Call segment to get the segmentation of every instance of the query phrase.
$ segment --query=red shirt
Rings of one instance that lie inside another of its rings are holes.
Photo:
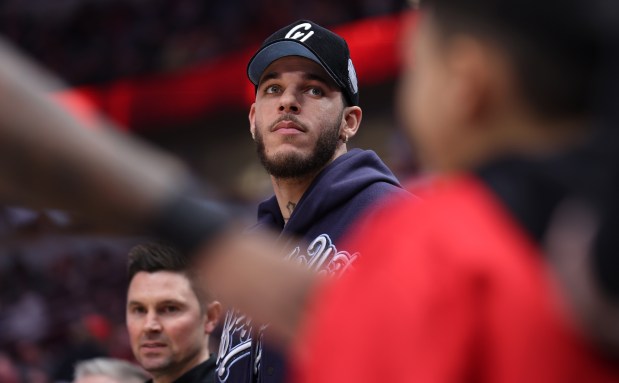
[[[302,335],[295,349],[292,381],[302,383],[333,382],[343,383],[354,382],[519,382],[596,382],[619,381],[619,372],[596,354],[575,325],[538,247],[517,224],[492,193],[474,177],[454,177],[441,180],[436,190],[421,203],[398,201],[382,208],[353,231],[350,239],[361,254],[355,268],[341,279],[322,289],[315,297]]]

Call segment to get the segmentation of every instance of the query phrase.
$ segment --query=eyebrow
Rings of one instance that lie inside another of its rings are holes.
[[[307,73],[302,77],[307,80],[314,80],[322,82],[326,84],[326,85],[330,85],[332,81],[329,77],[328,79],[321,75],[313,73]]]
[[[174,305],[185,306],[186,304],[186,302],[174,299],[169,299],[157,303],[157,306],[164,305],[168,305],[172,304]]]
[[[186,305],[186,303],[182,301],[173,299],[167,299],[156,303],[157,306],[162,305],[172,304],[181,305]],[[127,306],[137,306],[135,305],[142,306],[146,306],[142,302],[134,300],[132,300],[127,302]]]
[[[338,88],[336,83],[330,78],[326,78],[325,76],[311,72],[305,72],[303,76],[303,80],[312,80],[321,82],[328,86],[335,88]],[[277,79],[281,78],[281,73],[273,71],[274,72],[269,72],[263,75],[258,84],[261,85],[265,82],[270,80]]]
[[[266,74],[262,76],[263,77],[259,80],[259,84],[261,84],[269,80],[281,78],[281,74],[277,72],[270,72]]]

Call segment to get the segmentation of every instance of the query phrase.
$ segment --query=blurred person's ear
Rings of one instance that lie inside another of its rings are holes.
[[[207,306],[206,315],[207,313],[207,320],[205,323],[205,332],[208,334],[212,333],[216,327],[219,321],[222,311],[222,304],[218,301],[211,301]]]
[[[448,85],[445,90],[446,104],[451,109],[447,111],[455,121],[459,121],[458,125],[473,129],[478,129],[493,125],[485,123],[490,119],[504,99],[507,91],[505,72],[499,54],[488,45],[474,38],[465,36],[453,36],[443,43],[443,51]]]

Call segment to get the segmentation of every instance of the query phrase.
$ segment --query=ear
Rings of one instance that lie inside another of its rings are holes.
[[[204,330],[207,335],[213,332],[219,321],[221,315],[222,309],[222,304],[218,301],[213,301],[208,304],[206,308],[207,320],[206,319]]]
[[[495,103],[499,84],[493,73],[493,60],[490,53],[489,47],[485,44],[467,37],[456,38],[450,44],[448,55],[448,69],[450,73],[450,81],[449,91],[445,91],[445,97],[451,98],[449,103],[452,113],[458,120],[468,126],[474,127],[479,126],[485,126],[484,122]]]
[[[346,107],[344,110],[342,125],[340,135],[344,142],[355,136],[359,128],[362,118],[362,111],[360,107],[356,106],[352,106],[350,107]]]
[[[256,130],[255,123],[255,113],[256,115],[255,109],[256,105],[257,104],[253,103],[250,108],[248,117],[250,125],[250,132],[252,136],[252,137],[255,141],[255,128]]]

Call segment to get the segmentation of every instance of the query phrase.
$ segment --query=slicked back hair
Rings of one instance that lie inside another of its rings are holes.
[[[192,268],[188,257],[172,246],[161,242],[153,242],[137,245],[130,250],[128,264],[128,277],[130,282],[138,272],[142,272],[153,273],[161,271],[165,271],[177,273],[184,275],[189,280],[191,288],[198,299],[202,311],[204,312],[206,303],[212,299],[199,282],[197,273]]]

